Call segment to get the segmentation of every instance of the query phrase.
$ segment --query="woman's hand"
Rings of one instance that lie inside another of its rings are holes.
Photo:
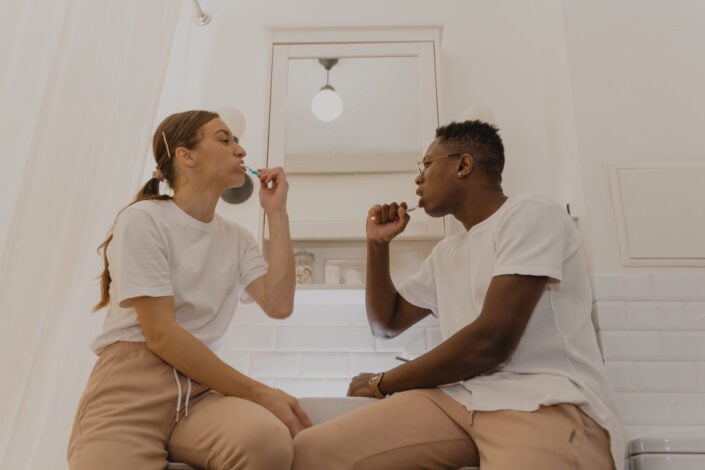
[[[366,235],[369,240],[389,242],[405,229],[411,217],[406,213],[407,205],[404,201],[400,204],[394,203],[373,206],[368,212],[366,228]]]
[[[306,428],[312,426],[312,423],[296,399],[281,390],[265,386],[262,392],[257,395],[253,401],[266,408],[285,424],[289,430],[292,438],[299,432]]]
[[[258,169],[260,182],[260,191],[259,189],[260,204],[266,213],[280,209],[285,208],[288,191],[288,181],[282,167],[276,167],[272,168]]]

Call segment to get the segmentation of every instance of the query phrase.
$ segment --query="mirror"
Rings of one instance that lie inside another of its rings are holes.
[[[350,57],[337,59],[326,74],[325,58],[293,58],[288,61],[286,136],[284,162],[288,173],[343,173],[366,172],[375,173],[415,171],[414,163],[420,156],[421,142],[418,63],[418,57]],[[338,95],[342,103],[342,110],[337,118],[325,121],[316,116],[313,102],[320,88],[329,85],[329,93]]]
[[[283,166],[288,175],[290,185],[287,206],[293,240],[365,240],[365,216],[372,205],[382,202],[395,201],[413,204],[418,200],[414,180],[417,170],[416,163],[434,137],[438,121],[435,49],[435,41],[402,41],[398,42],[273,44],[269,125],[268,166]],[[418,210],[400,238],[422,240],[443,238],[444,220],[431,218]],[[317,118],[312,102],[321,91],[335,95],[342,103]],[[266,240],[269,231],[265,228],[263,232]]]

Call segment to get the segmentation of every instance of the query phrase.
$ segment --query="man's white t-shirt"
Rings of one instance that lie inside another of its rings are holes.
[[[90,345],[98,355],[105,346],[118,341],[141,342],[145,340],[136,312],[129,300],[141,296],[159,297],[173,295],[176,322],[215,352],[220,349],[223,336],[233,316],[240,294],[252,281],[266,273],[267,265],[253,236],[242,227],[217,215],[208,223],[201,222],[188,215],[171,200],[144,200],[130,205],[120,213],[113,229],[113,238],[107,250],[111,280],[109,308],[100,334]]]
[[[554,202],[529,194],[510,198],[492,215],[466,232],[457,234],[442,241],[435,247],[418,272],[404,282],[398,291],[403,298],[414,305],[431,310],[439,319],[442,337],[445,341],[480,315],[491,279],[495,276],[514,274],[549,277],[549,281],[513,354],[497,371],[475,377],[463,382],[442,387],[444,391],[471,410],[488,411],[507,409],[532,412],[542,405],[574,403],[610,433],[612,454],[616,469],[624,468],[624,431],[611,388],[608,383],[591,318],[592,294],[582,251],[579,233],[572,219]]]

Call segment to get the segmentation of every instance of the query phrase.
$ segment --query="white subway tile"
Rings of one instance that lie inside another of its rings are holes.
[[[633,302],[626,302],[626,307],[627,329],[634,330],[682,330],[687,328],[687,324],[683,312],[683,303],[675,301],[635,301]]]
[[[348,378],[351,374],[351,357],[350,353],[301,353],[300,376],[312,378]]]
[[[229,365],[235,369],[243,374],[248,375],[250,374],[249,365],[249,359],[250,353],[243,351],[232,351],[224,350],[220,355],[221,359]]]
[[[395,359],[396,355],[393,353],[352,353],[351,373],[351,377],[363,372],[376,372],[385,371],[399,366],[402,362]]]
[[[297,305],[292,316],[296,316],[298,321],[303,325],[319,326],[338,325],[348,325],[350,322],[350,313],[356,310],[359,310],[358,306],[352,305],[339,305],[316,304],[312,305]]]
[[[618,407],[625,423],[630,425],[639,424],[671,424],[671,420],[669,400],[669,394],[649,393],[634,393],[616,392],[616,396]]]
[[[705,392],[705,362],[697,362],[696,365],[698,377],[698,391],[701,392]]]
[[[319,304],[336,305],[357,304],[364,305],[365,301],[365,293],[364,289],[330,289],[325,288],[321,289],[297,289],[295,295],[295,304]]]
[[[325,327],[324,339],[325,349],[331,351],[374,351],[375,345],[375,339],[372,335],[368,327],[357,327],[352,326],[348,327]]]
[[[325,379],[305,378],[275,378],[273,386],[274,387],[278,388],[295,397],[326,396],[323,392],[325,388],[326,383]]]
[[[623,330],[627,329],[626,318],[626,307],[625,302],[617,301],[598,301],[593,304],[594,313],[593,318],[596,318],[597,322],[596,328],[602,331],[607,330]]]
[[[276,329],[276,349],[288,351],[321,351],[326,349],[326,336],[327,327],[301,326],[287,326]]]
[[[602,331],[599,336],[602,349],[603,358],[606,360],[659,360],[663,358],[661,343],[659,333],[657,332],[638,331],[634,332],[628,331]]]
[[[634,364],[640,385],[640,390],[648,392],[693,392],[697,391],[698,384],[696,363],[692,362],[638,362]]]
[[[349,321],[351,325],[356,326],[365,326],[369,327],[369,324],[364,306],[356,306],[356,308],[351,311],[349,315]]]
[[[337,379],[308,379],[283,378],[274,380],[274,387],[279,388],[296,397],[320,397],[345,396],[349,385],[349,380]]]
[[[698,273],[696,274],[675,274],[653,273],[653,282],[655,298],[665,300],[705,300],[705,274]]]
[[[236,325],[270,325],[277,324],[280,320],[269,317],[260,309],[258,305],[254,303],[250,304],[244,304],[240,303],[237,308],[233,318],[232,323]]]
[[[289,377],[297,377],[301,374],[299,365],[300,361],[299,353],[275,352],[253,352],[250,356],[250,375],[253,377],[272,378]]]
[[[650,274],[625,275],[619,274],[600,274],[595,276],[594,281],[594,291],[595,299],[600,301],[639,300],[646,300],[653,299],[653,295],[652,280]]]
[[[705,360],[705,331],[697,331],[693,332],[661,332],[664,354],[664,358],[670,360]]]
[[[705,302],[701,301],[689,301],[683,303],[684,307],[684,316],[689,330],[705,330]]]
[[[441,344],[443,340],[441,332],[440,327],[427,327],[426,329],[427,341],[427,345],[429,350],[434,348]]]
[[[396,337],[390,339],[376,338],[376,349],[379,351],[391,351],[412,354],[421,354],[427,351],[426,330],[422,327],[413,326]]]
[[[685,424],[698,425],[705,422],[705,393],[680,393],[673,394],[670,401],[672,420],[673,424]]]
[[[620,392],[634,392],[639,391],[639,385],[640,385],[633,362],[623,361],[605,361],[605,367],[608,378],[614,390]]]
[[[275,345],[275,327],[271,326],[256,326],[238,325],[233,328],[227,341],[224,347],[225,350],[241,350],[250,351],[273,350]]]

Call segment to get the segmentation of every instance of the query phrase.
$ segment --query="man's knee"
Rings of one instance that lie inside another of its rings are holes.
[[[223,464],[223,469],[231,470],[246,461],[248,468],[257,468],[277,470],[290,470],[293,458],[293,446],[290,434],[286,426],[278,420],[273,423],[253,423],[246,436],[232,443],[233,447],[232,452],[228,452]]]
[[[292,470],[309,470],[316,469],[317,462],[324,462],[328,461],[326,455],[328,444],[325,433],[320,432],[320,427],[314,426],[298,433],[293,440],[294,460]]]

